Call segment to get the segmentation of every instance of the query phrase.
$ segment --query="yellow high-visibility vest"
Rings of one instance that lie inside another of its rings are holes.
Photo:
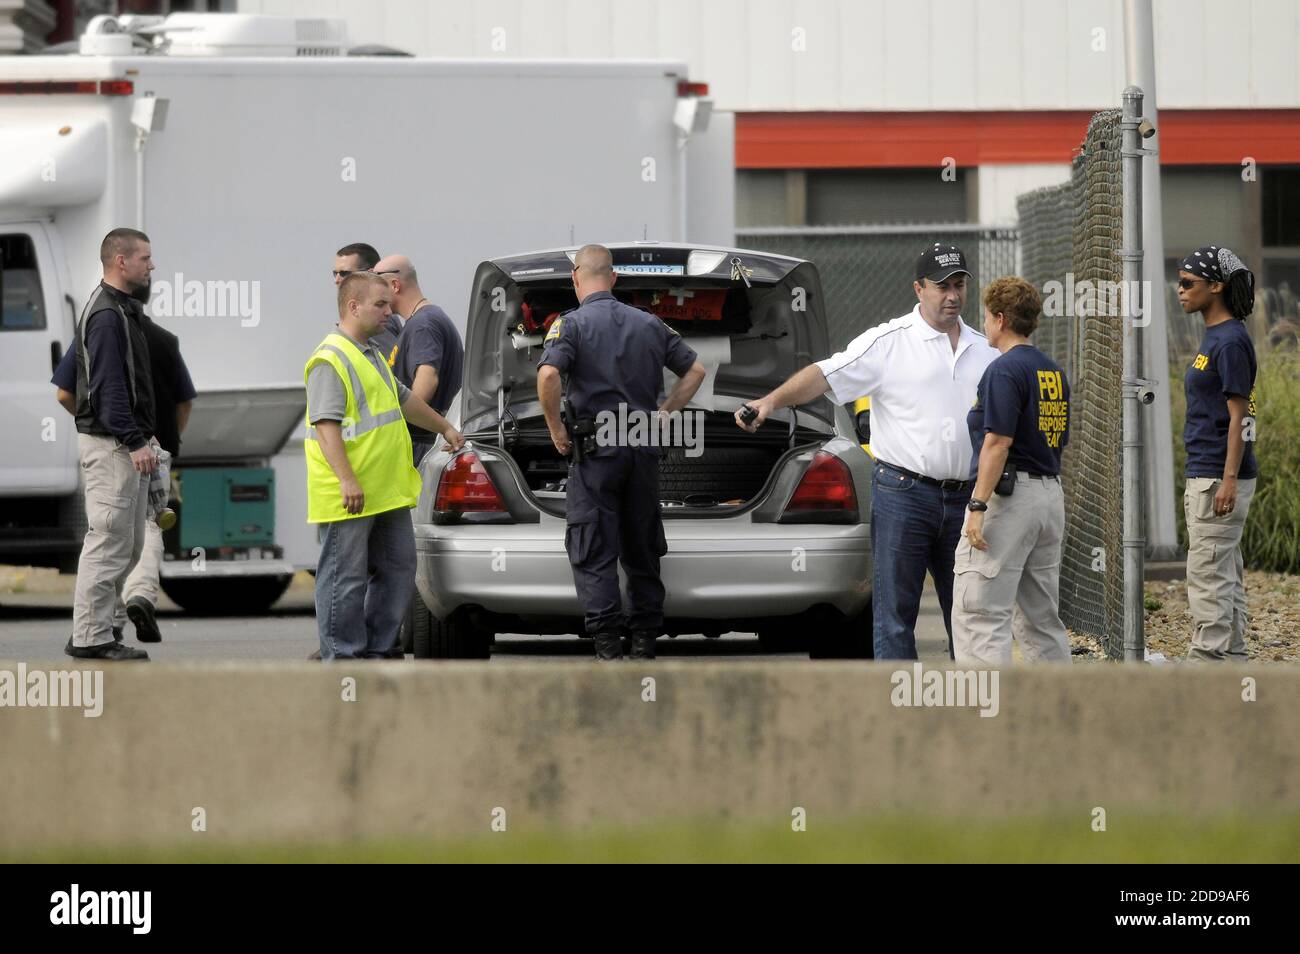
[[[304,442],[308,496],[308,523],[323,523],[368,516],[403,507],[415,507],[421,487],[421,479],[412,462],[412,444],[399,402],[397,385],[389,368],[382,374],[347,336],[333,332],[325,338],[305,364],[304,383],[314,366],[327,362],[343,381],[346,397],[342,434],[348,459],[364,494],[363,510],[355,515],[345,511],[338,479],[318,443],[316,431],[311,424],[311,408],[307,412],[307,436]]]

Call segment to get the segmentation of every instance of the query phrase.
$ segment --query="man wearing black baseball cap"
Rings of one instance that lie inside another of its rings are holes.
[[[942,282],[954,275],[960,273],[970,277],[964,254],[957,246],[936,243],[932,247],[928,247],[919,254],[915,264],[914,277],[917,282],[924,280],[937,283]]]
[[[972,448],[965,422],[983,372],[998,355],[983,335],[961,320],[971,273],[961,249],[937,242],[921,251],[915,264],[913,288],[919,302],[910,313],[869,329],[837,354],[804,368],[764,398],[749,404],[759,413],[748,425],[737,412],[737,424],[752,433],[775,409],[805,403],[829,391],[835,403],[846,404],[869,395],[871,448],[876,460],[873,477],[871,529],[874,558],[873,639],[876,659],[917,659],[914,629],[927,570],[933,578],[950,641],[954,559],[970,497]]]

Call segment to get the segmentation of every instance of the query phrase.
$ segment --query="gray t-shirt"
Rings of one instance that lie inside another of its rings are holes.
[[[346,390],[342,380],[332,366],[326,363],[321,363],[313,367],[307,378],[307,401],[310,420],[313,425],[320,421],[343,421],[346,405]],[[384,358],[372,344],[373,339],[364,346],[340,329],[336,331],[353,342],[370,361],[382,378],[388,380],[391,373]],[[410,390],[394,377],[393,381],[397,385],[399,405],[404,404]]]

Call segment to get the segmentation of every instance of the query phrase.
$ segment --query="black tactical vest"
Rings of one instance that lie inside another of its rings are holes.
[[[101,311],[112,310],[123,324],[126,344],[125,361],[131,409],[137,425],[146,439],[153,435],[155,419],[149,348],[138,304],[123,293],[101,282],[87,303],[77,324],[77,355],[76,428],[79,433],[106,436],[115,436],[104,427],[91,403],[90,386],[90,365],[86,337],[87,327],[90,317]]]

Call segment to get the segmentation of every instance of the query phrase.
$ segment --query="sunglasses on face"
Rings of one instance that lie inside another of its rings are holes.
[[[1200,283],[1207,281],[1204,279],[1196,279],[1180,278],[1178,282],[1178,287],[1181,289],[1189,289]]]
[[[332,275],[336,278],[344,278],[355,273],[355,270],[333,270]]]

